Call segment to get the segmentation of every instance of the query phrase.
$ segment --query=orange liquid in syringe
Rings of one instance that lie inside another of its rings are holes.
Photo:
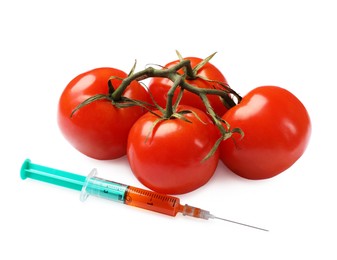
[[[167,195],[162,194],[158,194],[154,192],[130,186],[129,185],[125,194],[125,199],[124,203],[128,205],[137,207],[149,210],[168,215],[172,216],[176,216],[178,212],[182,212],[183,207],[180,203],[179,198]]]

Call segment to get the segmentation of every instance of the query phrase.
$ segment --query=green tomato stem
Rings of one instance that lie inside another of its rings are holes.
[[[122,95],[127,87],[131,84],[131,82],[135,80],[138,81],[151,77],[156,77],[167,78],[173,81],[175,80],[177,75],[180,75],[177,71],[184,67],[186,68],[186,71],[187,75],[193,75],[193,70],[192,68],[189,60],[183,60],[174,66],[168,69],[156,69],[152,67],[149,67],[141,71],[135,73],[131,73],[128,77],[122,80],[122,82],[118,88],[111,94],[111,98],[115,101],[117,101],[121,100]]]
[[[176,74],[174,79],[173,84],[169,91],[168,92],[167,97],[166,108],[164,116],[164,118],[169,118],[175,113],[174,109],[173,102],[174,93],[177,88],[180,84],[182,80],[182,76]]]

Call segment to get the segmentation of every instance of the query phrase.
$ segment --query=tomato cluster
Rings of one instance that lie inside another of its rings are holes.
[[[103,160],[113,159],[127,155],[132,171],[141,183],[155,191],[168,194],[179,194],[192,191],[207,183],[216,170],[219,159],[232,171],[240,176],[250,179],[263,179],[272,177],[284,171],[297,161],[303,154],[309,141],[311,129],[310,119],[307,110],[297,97],[285,89],[274,86],[257,87],[235,103],[232,98],[232,93],[223,74],[207,60],[194,57],[190,57],[171,62],[158,71],[152,68],[138,73],[130,72],[129,74],[114,68],[97,68],[77,76],[66,86],[59,100],[58,117],[58,124],[64,136],[78,151],[92,158]],[[147,77],[151,78],[147,90],[138,82]]]

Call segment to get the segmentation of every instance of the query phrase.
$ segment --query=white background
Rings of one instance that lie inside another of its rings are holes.
[[[337,19],[334,1],[172,1],[12,1],[0,2],[0,58],[1,172],[0,259],[78,259],[83,258],[110,259],[118,257],[148,259],[191,259],[195,258],[238,259],[336,259],[336,197],[336,111],[334,94],[336,89],[337,52],[336,27]],[[216,220],[207,221],[178,216],[174,218],[91,197],[84,203],[79,201],[77,192],[32,180],[22,181],[19,176],[21,164],[28,157],[33,162],[85,175],[95,166],[102,176],[123,183],[143,187],[132,174],[125,157],[114,161],[97,161],[84,156],[72,148],[61,135],[56,122],[57,104],[60,95],[67,83],[78,74],[96,67],[107,66],[116,67],[128,72],[137,58],[139,71],[148,63],[164,64],[176,58],[176,48],[185,56],[205,57],[214,52],[218,52],[212,61],[226,76],[231,86],[243,95],[256,86],[269,84],[282,86],[298,96],[306,106],[311,116],[313,129],[310,144],[305,154],[293,167],[272,179],[260,181],[249,181],[233,175],[220,163],[217,171],[209,183],[194,192],[179,196],[182,202],[209,210],[218,216],[267,228],[271,232],[264,232]]]

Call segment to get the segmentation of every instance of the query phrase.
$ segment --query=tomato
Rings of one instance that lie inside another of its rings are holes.
[[[130,131],[128,139],[127,152],[127,156],[132,170],[134,174],[142,184],[157,192],[167,194],[180,194],[192,191],[207,183],[214,173],[218,163],[219,157],[218,149],[210,158],[203,160],[211,150],[216,141],[220,136],[219,132],[208,116],[202,111],[193,107],[183,106],[179,106],[177,112],[187,110],[194,111],[183,115],[190,123],[178,118],[163,120],[158,123],[158,117],[150,112],[141,117],[133,126]],[[160,114],[160,110],[154,112]]]
[[[160,106],[166,108],[167,94],[170,88],[173,84],[172,81],[166,78],[152,78],[148,85],[149,91],[153,97],[155,102]],[[215,66],[208,62],[202,67],[198,70],[197,75],[208,79],[213,81],[222,82],[223,84],[227,84],[227,81],[223,75]],[[201,101],[200,97],[193,93],[185,91],[181,101],[180,102],[181,105],[187,105],[195,107],[201,109],[202,111],[206,111],[204,103]],[[217,83],[208,81],[204,79],[198,78],[193,80],[187,79],[186,82],[197,87],[205,89],[224,89],[221,85]],[[215,95],[207,95],[211,105],[216,113],[221,117],[227,110],[220,97]],[[202,62],[202,59],[194,57],[188,57],[184,60],[190,60],[192,68],[193,68],[201,62]],[[170,68],[175,65],[179,63],[179,60],[176,60],[165,65],[165,68]],[[177,98],[179,90],[177,89],[174,95],[173,102],[175,102]],[[182,74],[184,70],[180,69],[178,73]]]
[[[108,81],[111,76],[123,78],[127,77],[127,74],[115,68],[97,68],[79,75],[69,82],[64,90],[59,100],[58,113],[58,123],[62,133],[69,142],[80,152],[90,157],[97,159],[112,159],[120,157],[126,154],[126,149],[128,132],[135,121],[147,111],[143,107],[136,106],[125,108],[116,108],[109,99],[104,99],[95,101],[81,108],[74,113],[72,117],[70,116],[74,109],[83,101],[92,96],[99,94],[109,94]],[[134,81],[126,89],[123,96],[148,102],[150,98],[148,93],[138,82]],[[112,79],[111,82],[115,89],[120,85],[121,79]]]
[[[228,168],[240,176],[250,179],[263,179],[272,177],[286,170],[298,160],[304,152],[309,142],[311,131],[311,122],[307,110],[297,97],[288,91],[282,88],[274,86],[263,86],[254,89],[245,96],[239,104],[229,110],[222,118],[232,126],[240,128],[245,133],[242,139],[240,134],[233,133],[232,138],[223,141],[220,146],[220,155],[221,159]]]

